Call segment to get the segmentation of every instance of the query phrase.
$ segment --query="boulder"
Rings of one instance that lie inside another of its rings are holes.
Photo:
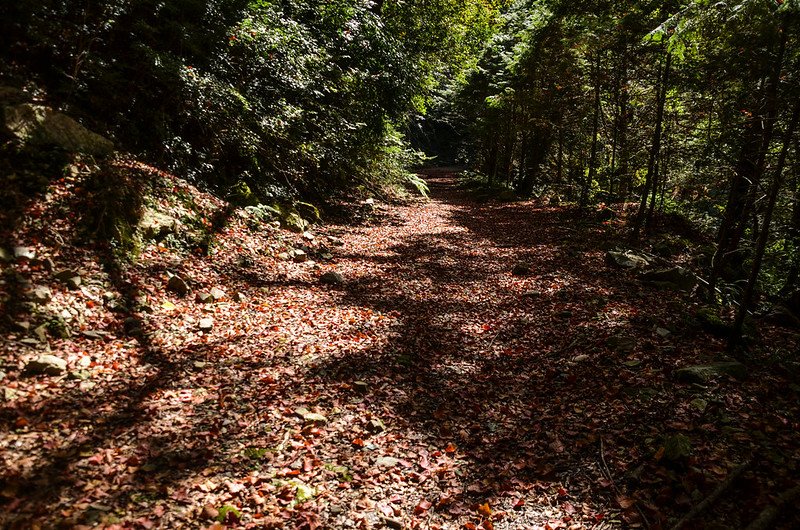
[[[180,296],[185,296],[189,292],[189,288],[185,280],[176,275],[174,275],[169,278],[167,285],[168,290],[176,293]]]
[[[330,285],[340,285],[344,283],[344,279],[343,275],[335,271],[329,271],[322,275],[319,279],[320,283]]]
[[[650,265],[650,260],[643,255],[630,250],[624,251],[608,251],[606,255],[605,259],[608,264],[627,269],[643,268]]]
[[[698,277],[692,272],[682,267],[677,266],[671,268],[648,271],[641,274],[640,279],[641,281],[671,290],[688,292],[693,290],[699,283]]]
[[[48,146],[55,146],[70,152],[76,152],[99,156],[108,156],[114,151],[114,144],[106,138],[87,129],[71,118],[48,107],[29,103],[18,104],[4,108],[4,125],[7,131],[25,145]]]
[[[60,375],[67,371],[67,361],[53,355],[42,355],[26,363],[25,372],[30,375]]]
[[[735,361],[728,361],[724,362],[718,362],[707,365],[697,365],[681,368],[674,372],[674,376],[678,382],[704,384],[716,377],[723,376],[728,376],[743,380],[747,378],[748,371],[745,365]]]

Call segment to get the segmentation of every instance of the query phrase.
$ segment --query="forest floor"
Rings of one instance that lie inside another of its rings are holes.
[[[4,263],[4,312],[25,285],[47,284],[53,293],[45,308],[78,321],[70,336],[29,338],[24,309],[12,309],[17,326],[0,338],[0,526],[8,528],[94,527],[119,528],[402,528],[449,529],[666,528],[712,492],[739,464],[753,457],[753,464],[720,500],[685,528],[743,528],[782,491],[796,485],[800,442],[798,391],[786,366],[794,335],[776,328],[762,327],[745,382],[719,377],[704,385],[678,383],[673,376],[676,368],[725,358],[724,340],[699,328],[690,318],[697,301],[689,295],[656,289],[605,263],[605,252],[620,242],[616,226],[581,217],[578,210],[533,202],[475,203],[448,171],[430,172],[431,200],[379,206],[359,223],[334,221],[314,229],[314,241],[276,230],[253,230],[237,214],[218,232],[212,258],[150,244],[134,264],[111,271],[90,246],[71,245],[69,225],[55,221],[47,203],[29,206],[27,215],[50,220],[45,223],[21,222],[3,238],[28,245],[60,267],[80,268],[84,284],[75,290],[53,282],[41,260]],[[68,362],[62,375],[26,375],[26,362],[47,351]],[[193,292],[183,298],[166,289],[169,270],[186,278]],[[313,261],[281,260],[276,254],[303,243]],[[195,293],[218,287],[228,295],[207,305],[195,302]],[[341,273],[344,283],[327,285],[318,280],[326,270]],[[800,519],[792,512],[776,528],[798,528]],[[67,182],[46,199],[57,202],[74,185]],[[512,275],[513,267],[522,260],[531,266],[528,275]],[[118,295],[128,310],[111,311],[108,301]]]

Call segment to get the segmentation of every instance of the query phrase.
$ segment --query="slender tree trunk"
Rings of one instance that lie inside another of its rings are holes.
[[[709,296],[715,297],[716,283],[731,255],[738,249],[747,221],[754,206],[756,196],[765,166],[767,153],[772,139],[778,99],[777,92],[781,74],[787,39],[787,29],[785,21],[781,28],[781,34],[778,54],[764,85],[764,102],[767,110],[760,120],[752,119],[746,124],[745,140],[739,160],[737,164],[718,236],[717,248],[712,260],[712,264],[708,282]]]
[[[588,204],[590,190],[597,173],[598,132],[600,112],[601,108],[600,103],[600,78],[599,57],[595,57],[594,113],[592,129],[592,140],[588,174],[581,190],[580,201],[580,207],[585,208]]]
[[[652,190],[656,188],[656,184],[658,168],[657,159],[660,149],[663,123],[663,119],[669,76],[671,61],[671,54],[667,51],[663,71],[659,69],[656,87],[657,100],[656,119],[654,134],[649,155],[645,184],[631,237],[632,240],[637,240],[644,222],[648,198]]]
[[[734,327],[729,342],[729,348],[733,350],[738,344],[742,335],[743,325],[755,291],[765,251],[769,238],[771,222],[780,189],[784,182],[783,174],[788,150],[800,116],[800,101],[797,101],[789,124],[784,134],[783,145],[778,159],[772,184],[769,192],[767,205],[758,239],[750,275],[735,318]]]

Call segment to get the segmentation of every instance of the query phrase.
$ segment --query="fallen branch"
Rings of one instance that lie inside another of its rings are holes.
[[[618,487],[608,466],[605,459],[603,438],[601,436],[600,441],[600,454],[602,467],[613,488],[619,497],[623,497],[624,496]],[[650,524],[643,511],[636,502],[634,506],[638,512],[646,528],[650,528]]]
[[[765,530],[773,527],[775,521],[779,516],[783,508],[788,505],[793,505],[800,497],[800,485],[797,485],[792,488],[784,492],[777,497],[775,504],[769,506],[762,511],[759,515],[745,530]]]
[[[713,492],[691,510],[674,525],[670,530],[678,530],[691,520],[706,510],[722,496],[725,492],[736,480],[752,463],[753,459],[751,458],[739,465],[730,472],[724,481],[715,488]]]

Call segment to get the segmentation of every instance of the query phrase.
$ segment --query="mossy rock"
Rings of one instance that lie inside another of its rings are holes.
[[[745,365],[735,361],[723,361],[705,365],[698,365],[686,367],[676,370],[674,373],[676,380],[686,383],[704,384],[710,381],[712,378],[724,375],[733,377],[739,380],[747,379],[748,371]]]
[[[697,322],[701,328],[708,332],[718,336],[725,337],[729,336],[732,330],[732,325],[726,322],[719,316],[718,312],[714,307],[706,306],[698,309],[695,314]]]
[[[259,198],[251,189],[247,183],[243,181],[239,181],[233,186],[231,188],[228,194],[228,200],[233,204],[239,206],[257,206],[260,202]]]
[[[302,218],[307,220],[312,223],[316,223],[321,222],[321,217],[320,212],[318,208],[312,204],[305,202],[297,202],[294,206],[297,212]]]
[[[664,442],[664,458],[671,462],[679,462],[689,457],[692,452],[692,447],[691,440],[686,436],[682,434],[678,434],[667,437]]]
[[[291,212],[286,215],[282,217],[281,222],[282,227],[290,230],[294,232],[301,233],[305,232],[309,225],[308,221],[304,219],[296,212]]]

